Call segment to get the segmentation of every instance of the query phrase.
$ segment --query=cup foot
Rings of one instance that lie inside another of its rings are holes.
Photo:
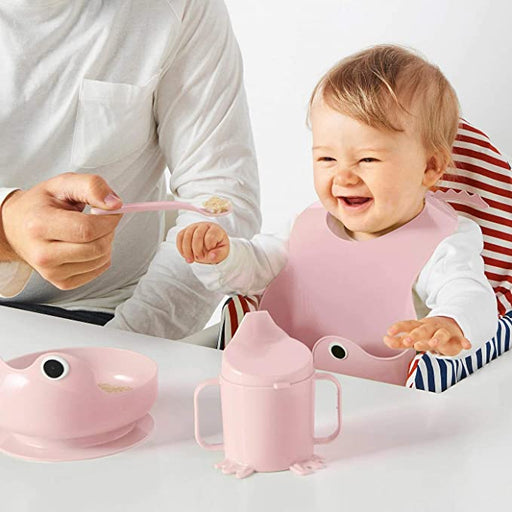
[[[220,470],[225,474],[233,474],[238,478],[244,478],[253,474],[256,470],[250,466],[241,464],[225,458],[222,462],[215,464],[215,468]],[[310,459],[293,464],[288,469],[298,475],[303,476],[313,473],[317,470],[325,467],[324,459],[314,454]]]
[[[240,464],[226,459],[221,462],[214,465],[215,468],[221,470],[225,474],[235,474],[236,477],[241,479],[251,475],[256,471],[249,466]]]
[[[323,469],[325,466],[324,459],[314,454],[310,460],[297,463],[293,464],[289,469],[293,472],[301,476],[304,476],[313,473],[318,469]]]

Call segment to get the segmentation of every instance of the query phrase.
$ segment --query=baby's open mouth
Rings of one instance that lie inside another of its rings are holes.
[[[339,197],[346,205],[355,207],[363,205],[371,201],[371,197],[354,196],[350,197],[344,196],[343,197]]]

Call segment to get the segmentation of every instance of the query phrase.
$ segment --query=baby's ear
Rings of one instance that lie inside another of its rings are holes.
[[[423,181],[422,183],[425,187],[429,188],[435,185],[439,179],[443,176],[447,166],[446,160],[441,154],[437,154],[431,156],[427,161],[424,173]]]

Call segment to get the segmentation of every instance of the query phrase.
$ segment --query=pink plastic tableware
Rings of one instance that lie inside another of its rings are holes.
[[[198,207],[185,202],[173,201],[161,201],[159,202],[151,202],[129,203],[124,204],[121,208],[114,210],[106,210],[98,208],[91,208],[90,213],[94,215],[108,215],[135,212],[157,211],[164,210],[187,210],[196,212],[207,217],[219,217],[227,215],[232,212],[232,207],[230,203],[225,210],[217,212],[204,207]]]
[[[397,385],[404,385],[413,354],[409,351],[403,351],[393,356],[380,357],[368,352],[351,340],[337,336],[325,336],[317,341],[312,349],[314,365],[317,369],[379,381]]]
[[[29,354],[6,362],[0,359],[0,451],[26,459],[41,461],[65,461],[100,457],[124,450],[142,441],[153,429],[153,419],[148,413],[157,396],[157,364],[145,355],[126,350],[102,347],[81,348],[69,348]]]
[[[227,474],[234,474],[240,479],[256,471],[263,472],[279,471],[289,469],[299,474],[306,474],[324,466],[322,459],[314,454],[314,445],[329,442],[338,436],[341,426],[341,389],[338,381],[329,374],[315,373],[311,351],[302,343],[290,337],[275,324],[268,312],[261,311],[246,314],[235,336],[223,353],[221,374],[219,378],[211,379],[198,385],[194,395],[195,417],[195,437],[201,447],[211,450],[225,450],[225,460],[216,466]],[[199,426],[199,396],[204,387],[220,385],[224,443],[210,444],[201,438]],[[315,384],[316,380],[328,380],[335,385],[337,392],[336,410],[337,424],[333,433],[325,437],[315,437],[314,404]]]

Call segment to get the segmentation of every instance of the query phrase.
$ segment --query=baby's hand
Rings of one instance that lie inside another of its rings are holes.
[[[228,256],[230,247],[229,238],[224,229],[217,224],[206,222],[201,222],[192,224],[178,233],[176,241],[178,250],[188,263],[196,262],[208,264],[216,264],[221,262]]]
[[[471,349],[471,342],[465,338],[462,331],[455,320],[447,317],[437,316],[439,317],[431,317],[420,320],[411,320],[395,322],[388,330],[388,335],[384,337],[384,343],[391,348],[399,349],[404,348],[413,348],[420,352],[428,351],[447,356],[454,356],[460,353],[464,349]]]

